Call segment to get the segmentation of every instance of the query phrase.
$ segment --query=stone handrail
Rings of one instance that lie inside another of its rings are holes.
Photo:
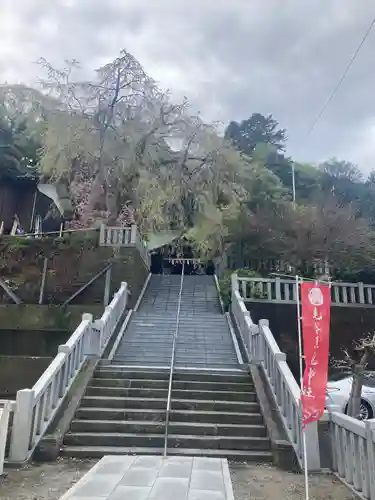
[[[9,461],[14,462],[23,462],[28,460],[53,420],[70,388],[83,366],[88,357],[101,357],[114,331],[126,308],[128,293],[127,283],[122,283],[120,289],[114,296],[111,302],[100,319],[94,322],[91,314],[84,314],[80,324],[66,343],[60,346],[57,355],[46,370],[35,384],[32,389],[24,389],[17,392],[16,403],[11,438]]]
[[[250,313],[246,307],[238,286],[238,280],[236,275],[232,275],[232,298],[231,311],[237,327],[242,337],[250,362],[262,366],[264,373],[283,422],[285,430],[295,450],[299,464],[303,467],[302,455],[303,449],[300,406],[300,388],[287,364],[285,354],[281,352],[272,334],[267,320],[261,320],[257,326],[252,322]],[[362,497],[369,500],[375,500],[375,419],[366,422],[362,422],[339,412],[337,408],[330,406],[321,419],[329,422],[330,431],[332,463],[332,470],[343,482],[351,487]],[[306,434],[308,467],[310,471],[320,469],[319,445],[317,423],[307,425]]]
[[[128,227],[109,227],[103,224],[102,223],[100,230],[100,246],[112,246],[116,247],[129,246],[135,244],[136,237],[136,233],[137,229],[135,225]]]
[[[275,259],[253,259],[237,258],[230,255],[226,256],[224,255],[226,262],[226,269],[233,269],[233,273],[237,269],[252,269],[259,272],[263,271],[269,273],[271,272],[282,273],[289,275],[296,274],[297,270],[291,263],[285,260]],[[315,261],[307,262],[302,268],[303,272],[311,272],[315,275],[329,274],[333,272],[334,268],[327,263],[329,262],[316,260]]]
[[[351,487],[362,497],[369,500],[375,500],[375,420],[370,420],[365,422],[359,421],[344,414],[332,411],[333,407],[328,414],[331,438],[332,466],[333,472],[346,484]]]
[[[141,234],[136,226],[135,239],[135,245],[139,252],[141,256],[141,257],[148,268],[150,268],[151,264],[151,258],[148,250],[147,243],[141,238]]]
[[[10,419],[10,415],[14,409],[14,402],[7,400],[0,400],[0,478],[4,472],[4,462],[7,442],[9,421]]]
[[[139,230],[135,224],[130,227],[110,227],[102,224],[100,230],[100,241],[99,239],[100,246],[123,247],[135,246],[138,250],[147,267],[150,267],[150,257],[146,242],[141,237]]]
[[[296,303],[296,283],[294,279],[271,278],[255,278],[237,277],[239,290],[245,302],[266,300],[269,301],[283,303]],[[356,283],[331,282],[331,296],[332,304],[338,306],[357,305],[375,305],[375,285],[366,285],[360,282]]]
[[[257,364],[262,367],[276,406],[277,405],[284,429],[294,450],[301,467],[303,468],[303,445],[301,429],[300,389],[287,363],[285,354],[281,352],[269,328],[268,320],[261,320],[258,325],[254,324],[236,285],[234,276],[232,283],[232,296],[231,311],[237,327],[246,347],[249,362]],[[312,423],[306,428],[307,456],[308,469],[311,471],[320,469],[320,461],[317,423]]]

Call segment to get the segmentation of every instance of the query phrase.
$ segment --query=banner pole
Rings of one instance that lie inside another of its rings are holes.
[[[302,344],[301,313],[300,308],[299,287],[300,281],[298,275],[296,275],[296,291],[297,313],[298,336],[299,356],[300,380],[300,390],[302,396],[303,388],[303,348]],[[301,406],[301,421],[302,435],[303,457],[304,469],[305,491],[305,496],[306,500],[309,500],[309,492],[308,471],[306,443],[306,432],[302,422],[302,403]]]

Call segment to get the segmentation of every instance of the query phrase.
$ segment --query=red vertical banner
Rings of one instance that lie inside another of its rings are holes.
[[[330,328],[330,305],[331,299],[329,286],[311,283],[302,283],[301,288],[302,320],[303,350],[305,365],[305,369],[303,377],[303,389],[301,393],[302,411],[302,423],[304,427],[309,423],[319,420],[323,413],[325,408],[326,393],[328,374],[329,342]]]

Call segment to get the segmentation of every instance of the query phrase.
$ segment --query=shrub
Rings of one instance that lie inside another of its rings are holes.
[[[235,272],[239,277],[254,278],[258,278],[262,276],[252,269],[242,268],[243,269],[231,270],[226,270],[223,275],[219,282],[219,287],[225,310],[227,311],[229,309],[231,302],[231,275]],[[263,298],[261,292],[255,289],[253,297]]]

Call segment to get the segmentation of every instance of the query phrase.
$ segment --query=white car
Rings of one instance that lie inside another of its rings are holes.
[[[327,385],[326,406],[331,405],[339,406],[341,412],[346,413],[353,379],[351,374],[343,373],[335,377],[335,380],[331,379]],[[362,396],[359,419],[365,420],[374,418],[375,412],[375,372],[367,372],[362,389]]]

